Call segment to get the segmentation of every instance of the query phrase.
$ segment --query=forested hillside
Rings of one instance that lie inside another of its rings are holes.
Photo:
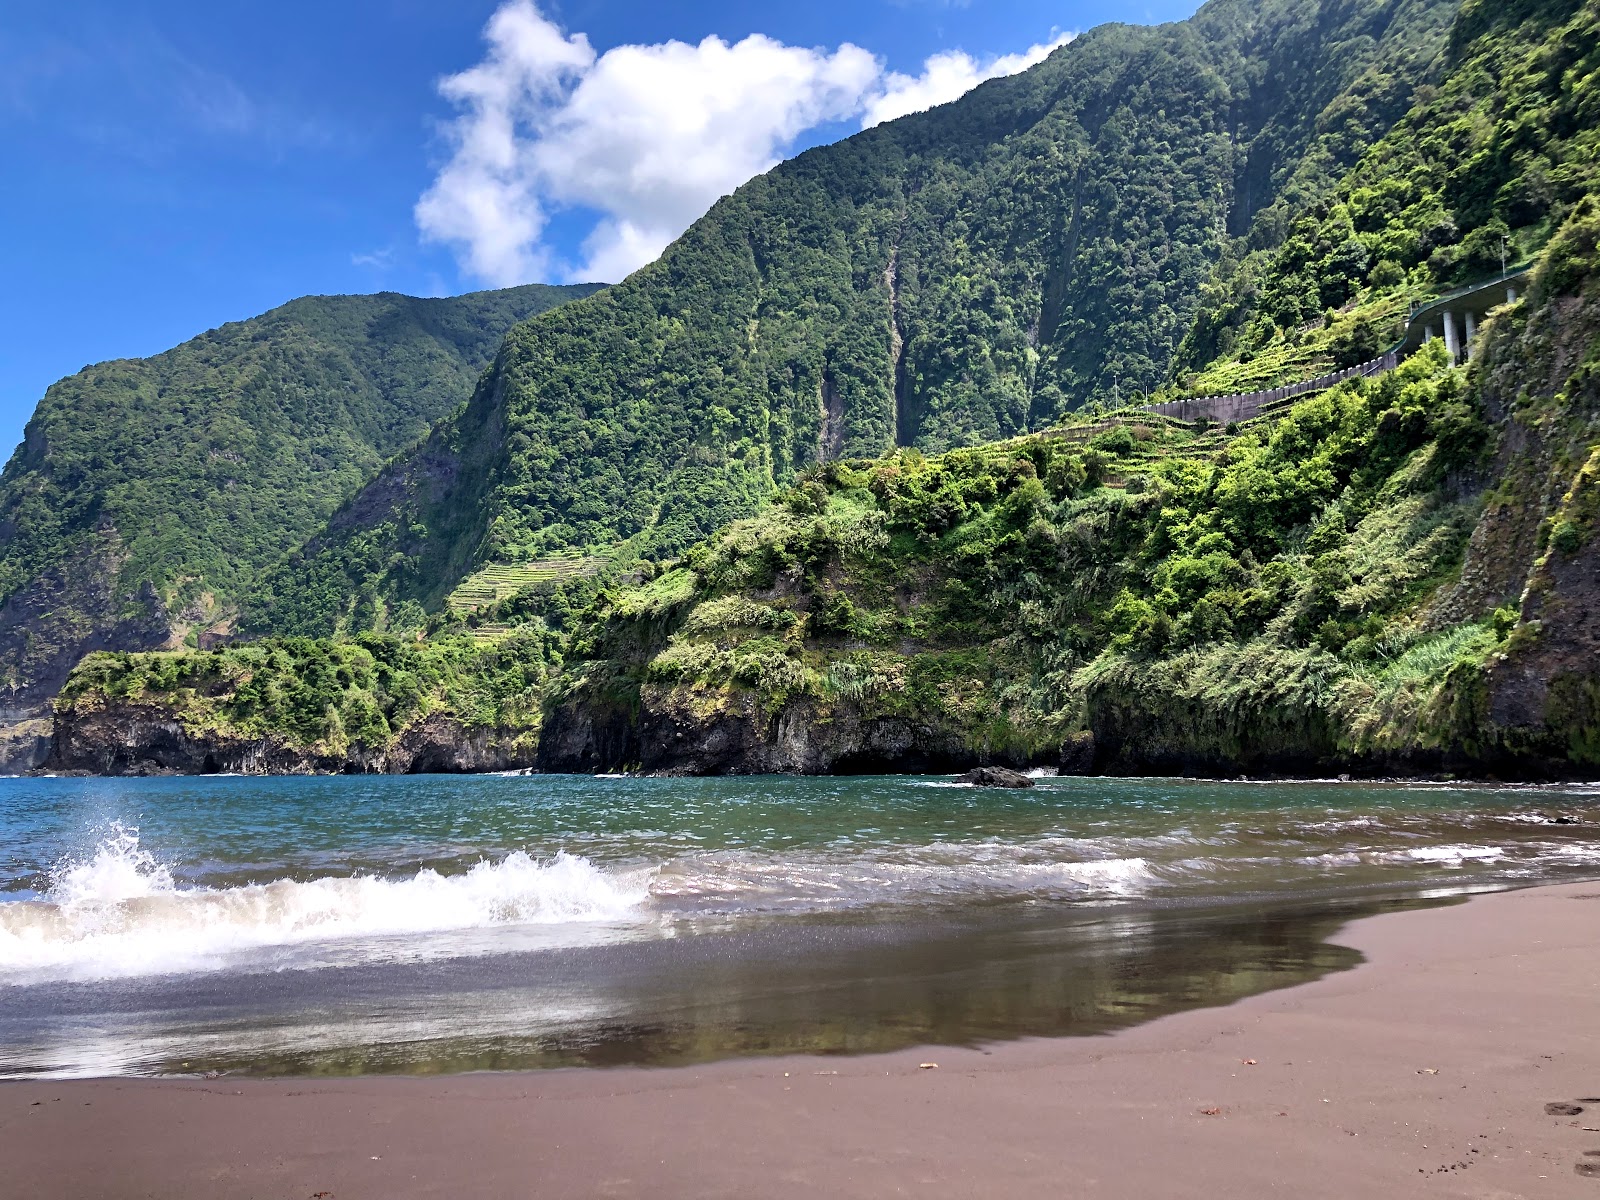
[[[818,467],[764,516],[735,524],[653,580],[609,595],[570,646],[567,669],[552,692],[540,759],[547,768],[683,771],[939,768],[986,760],[1124,773],[1459,773],[1533,778],[1600,774],[1600,315],[1600,203],[1579,203],[1548,250],[1527,298],[1496,317],[1478,369],[1450,367],[1441,342],[1379,380],[1357,380],[1226,433],[1137,418],[925,459],[914,452]]]
[[[1539,250],[1576,204],[1600,183],[1600,90],[1593,82],[1600,51],[1591,12],[1577,0],[1509,3],[1469,0],[1452,30],[1442,80],[1418,90],[1415,105],[1335,186],[1297,211],[1282,201],[1257,215],[1248,236],[1229,246],[1177,356],[1176,370],[1192,390],[1225,392],[1276,385],[1371,358],[1396,340],[1408,300],[1423,298],[1499,271]]]
[[[1358,319],[1491,272],[1520,251],[1540,256],[1529,294],[1495,313],[1470,365],[1452,366],[1440,341],[1378,380],[1356,380],[1238,427],[1207,430],[1141,415],[928,459],[911,452],[813,469],[764,516],[734,525],[649,583],[615,593],[571,644],[567,669],[553,687],[540,758],[552,770],[634,763],[651,770],[826,770],[1003,760],[1125,772],[1469,772],[1541,777],[1600,772],[1600,453],[1593,434],[1600,419],[1600,133],[1600,4],[1558,0],[1512,6],[1471,0],[1453,29],[1445,72],[1325,199],[1312,202],[1279,244],[1249,249],[1273,215],[1259,218],[1196,329],[1224,335],[1212,374],[1246,381],[1256,360],[1335,349],[1339,313],[1304,330],[1317,311],[1348,305]]]
[[[957,102],[801,155],[721,201],[657,262],[606,293],[516,328],[464,415],[382,480],[272,581],[251,617],[252,629],[323,633],[382,619],[386,604],[408,598],[437,610],[459,577],[483,562],[537,560],[559,550],[679,552],[727,520],[750,513],[804,465],[909,446],[931,453],[1038,429],[1093,399],[1124,400],[1159,386],[1229,238],[1280,197],[1316,197],[1403,113],[1441,55],[1456,0],[1213,0],[1191,21],[1159,27],[1107,26],[1089,32],[1024,74],[987,83]]]
[[[533,286],[447,299],[418,299],[396,295],[302,298],[255,319],[222,326],[159,356],[93,365],[50,387],[27,426],[25,439],[0,475],[0,670],[13,706],[52,695],[83,650],[101,647],[144,648],[227,622],[257,572],[306,539],[390,457],[424,437],[431,425],[461,404],[508,329],[515,323],[595,288]]]
[[[1413,37],[1392,44],[1411,82],[1370,65],[1309,123],[1298,154],[1267,150],[1271,199],[1207,208],[1196,270],[1184,371],[1222,383],[1277,378],[1353,351],[1418,300],[1498,268],[1501,249],[1537,260],[1523,294],[1490,312],[1469,361],[1453,364],[1438,340],[1399,366],[1223,427],[1153,416],[1099,380],[1088,412],[978,427],[939,424],[939,395],[966,419],[1005,396],[1005,322],[1037,306],[1039,339],[1022,338],[1029,410],[1079,344],[1045,336],[1054,293],[1017,224],[977,222],[979,157],[916,158],[921,174],[873,175],[880,151],[932,136],[955,113],[990,119],[1044,78],[1049,102],[990,147],[1029,138],[1078,77],[1068,55],[926,118],[804,157],[726,200],[661,262],[618,288],[515,328],[464,413],[380,475],[273,582],[263,613],[305,631],[392,625],[433,630],[421,644],[386,633],[284,640],[187,656],[93,656],[66,692],[57,761],[93,769],[192,769],[206,761],[250,769],[255,745],[298,770],[535,762],[546,769],[708,772],[943,767],[993,760],[1101,771],[1458,773],[1539,778],[1600,775],[1600,216],[1594,115],[1600,88],[1600,0],[1469,1],[1426,54]],[[1113,44],[1143,84],[1184,58],[1191,31],[1213,20],[1219,46],[1237,9],[1213,3],[1189,26],[1099,32],[1081,63]],[[929,212],[929,194],[945,197],[938,272],[871,221],[860,214]],[[1123,289],[1142,261],[1133,257],[1058,311],[1101,304],[1125,354],[1142,336]],[[948,255],[1017,268],[1009,283],[943,310],[920,305],[966,285]],[[851,199],[810,226],[778,202],[789,194]],[[1402,111],[1364,123],[1343,118],[1354,98],[1406,96]],[[1081,143],[1079,114],[1055,129],[1061,144],[1103,156],[1111,118]],[[1168,193],[1140,195],[1125,228],[1191,181],[1174,149]],[[1305,3],[1292,9],[1337,22],[1400,8]],[[914,365],[871,382],[873,340]],[[1088,184],[1058,210],[1089,230]],[[1310,62],[1284,52],[1281,78],[1303,82]],[[917,398],[914,436],[900,436],[903,398]],[[1256,160],[1230,132],[1232,166]],[[1227,79],[1215,54],[1195,79]],[[938,329],[925,361],[910,347]]]

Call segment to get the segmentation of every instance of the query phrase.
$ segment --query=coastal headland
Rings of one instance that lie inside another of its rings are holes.
[[[0,1158],[7,1195],[97,1197],[535,1197],[1030,1196],[1133,1197],[1588,1197],[1600,1192],[1600,884],[1575,883],[1479,896],[1460,904],[1367,917],[1335,937],[1366,956],[1361,967],[1217,1008],[1188,1011],[1105,1037],[1027,1040],[969,1048],[936,1047],[875,1056],[761,1058],[674,1069],[613,1068],[429,1077],[20,1081],[0,1085]]]

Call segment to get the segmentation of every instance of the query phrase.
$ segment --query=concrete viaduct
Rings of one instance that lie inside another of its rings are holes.
[[[1220,424],[1249,420],[1259,415],[1264,407],[1292,397],[1333,387],[1349,378],[1374,376],[1387,372],[1435,338],[1442,337],[1454,364],[1470,359],[1481,319],[1492,309],[1516,301],[1518,293],[1532,269],[1532,263],[1517,266],[1494,277],[1454,291],[1426,303],[1413,306],[1401,341],[1387,352],[1371,361],[1299,383],[1249,393],[1191,398],[1144,406],[1147,411],[1185,421],[1204,420]]]

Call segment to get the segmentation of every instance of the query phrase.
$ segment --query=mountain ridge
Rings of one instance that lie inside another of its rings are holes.
[[[808,462],[878,453],[902,442],[930,453],[1040,428],[1092,396],[1157,386],[1223,246],[1238,171],[1307,188],[1355,152],[1315,121],[1335,101],[1381,126],[1400,112],[1373,80],[1398,63],[1422,77],[1443,49],[1454,0],[1277,0],[1265,5],[1213,0],[1190,21],[1161,26],[1101,25],[1021,74],[987,82],[956,102],[804,152],[720,201],[656,262],[600,296],[514,329],[464,414],[418,454],[432,459],[461,454],[460,484],[410,491],[365,530],[319,539],[275,574],[249,617],[250,628],[318,634],[349,627],[349,595],[371,595],[364,613],[411,601],[432,607],[471,568],[575,549],[591,553],[677,553],[730,519],[752,512]],[[1244,57],[1244,44],[1278,46],[1286,61],[1262,66]]]
[[[1600,770],[1600,452],[1592,443],[1600,406],[1600,121],[1600,4],[1595,0],[1466,1],[1288,0],[1210,4],[1187,26],[1102,28],[1036,68],[942,109],[800,156],[721,202],[656,264],[609,291],[514,326],[465,406],[348,501],[247,603],[260,642],[180,655],[91,654],[62,692],[56,762],[95,770],[252,769],[252,747],[271,744],[273,769],[473,769],[473,764],[678,773],[929,769],[996,761],[1080,771],[1592,777]],[[1338,378],[1339,366],[1370,362],[1417,305],[1484,276],[1492,249],[1537,261],[1529,289],[1484,313],[1469,362],[1455,363],[1440,338],[1376,378]],[[1220,395],[1326,375],[1333,386],[1222,422],[1174,420],[1142,406],[1218,383]],[[1259,148],[1231,123],[1242,97],[1280,96],[1291,82],[1305,89]],[[1151,396],[1124,387],[1186,303],[1197,318]],[[1229,187],[1264,178],[1271,192],[1231,206]],[[940,137],[950,160],[899,152]],[[1063,411],[1084,362],[1088,404]]]
[[[507,327],[550,304],[594,292],[596,285],[530,287],[436,299],[399,296],[303,297],[246,321],[226,323],[157,356],[94,364],[48,388],[0,478],[0,666],[12,708],[36,716],[83,652],[101,648],[146,649],[229,626],[238,601],[258,571],[308,537],[343,498],[461,402]]]

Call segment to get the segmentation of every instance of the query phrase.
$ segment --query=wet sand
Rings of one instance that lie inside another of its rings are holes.
[[[1109,1036],[1018,1041],[977,1049],[928,1048],[879,1056],[762,1058],[672,1069],[564,1070],[422,1078],[25,1081],[0,1085],[0,1194],[9,1197],[529,1197],[1050,1196],[1077,1197],[1599,1197],[1600,1143],[1600,884],[1574,884],[1478,897],[1465,904],[1365,918],[1337,935],[1369,960],[1354,970],[1217,1008],[1181,1013]]]

